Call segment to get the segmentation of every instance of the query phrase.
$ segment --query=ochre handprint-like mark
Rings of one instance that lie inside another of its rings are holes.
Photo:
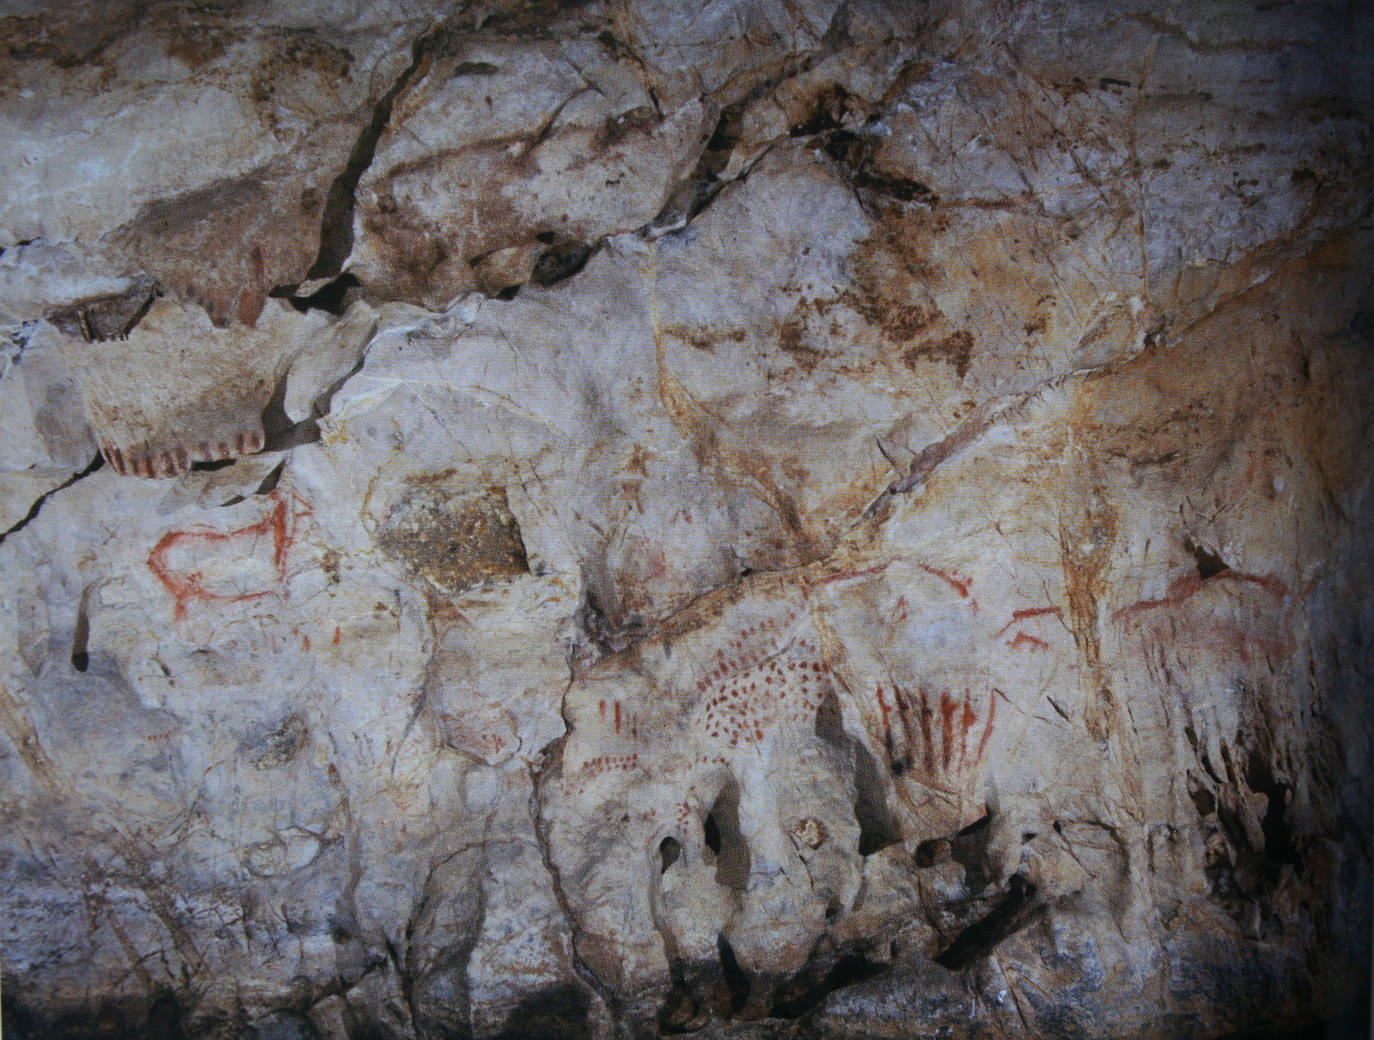
[[[985,718],[975,710],[971,688],[935,691],[922,687],[911,693],[894,684],[890,689],[891,701],[881,685],[877,688],[876,697],[882,717],[884,746],[889,765],[895,777],[906,777],[927,787],[952,794],[962,791],[967,781],[983,763],[993,729],[995,712],[995,694],[989,690]]]

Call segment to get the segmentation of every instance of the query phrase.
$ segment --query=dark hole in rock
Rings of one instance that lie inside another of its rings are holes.
[[[284,460],[276,465],[264,478],[254,492],[255,496],[262,496],[270,494],[278,485],[284,469],[285,462]]]
[[[518,294],[522,286],[518,284],[502,288],[495,293],[495,297],[502,301],[509,301],[514,299]]]
[[[98,1013],[94,1021],[94,1035],[103,1038],[113,1038],[126,1036],[127,1028],[125,1018],[119,1009],[111,1006],[104,1006]]]
[[[499,67],[489,62],[483,61],[465,61],[457,63],[450,75],[454,78],[465,76],[482,76],[494,74],[500,71]]]
[[[916,865],[923,868],[933,866],[950,847],[947,839],[936,838],[938,839],[928,839],[919,843],[915,851],[914,858]]]
[[[1264,853],[1269,859],[1279,863],[1297,864],[1299,856],[1294,837],[1286,822],[1286,810],[1292,787],[1275,778],[1267,760],[1257,751],[1252,751],[1249,756],[1246,771],[1247,782],[1251,789],[1266,796],[1268,804],[1261,826],[1265,840]]]
[[[1195,806],[1200,816],[1207,817],[1216,810],[1216,800],[1212,792],[1205,787],[1190,770],[1187,775],[1187,787],[1189,795]]]
[[[958,970],[991,952],[1000,942],[1029,924],[1039,908],[1035,902],[1036,887],[1023,876],[1018,873],[1010,879],[1008,891],[986,916],[963,930],[935,960],[939,964],[952,970]]]
[[[659,847],[661,863],[661,872],[665,872],[679,859],[682,849],[681,843],[671,836],[663,839]]]
[[[890,970],[890,965],[873,961],[860,952],[849,952],[840,957],[829,969],[821,979],[808,985],[800,992],[790,994],[772,1004],[771,1017],[791,1019],[799,1018],[820,1003],[830,993],[884,974]]]
[[[977,893],[986,886],[993,872],[989,860],[988,849],[991,832],[992,813],[990,809],[986,815],[961,830],[949,840],[951,854],[954,860],[964,868],[966,886],[971,893]]]
[[[815,727],[816,736],[852,759],[856,796],[854,810],[860,828],[859,853],[867,856],[901,841],[900,831],[888,807],[887,795],[888,785],[878,762],[862,743],[854,739],[845,731],[839,702],[834,693],[830,691],[817,708]]]
[[[312,309],[319,309],[335,315],[343,315],[353,298],[349,292],[357,288],[362,284],[352,273],[346,272],[326,283],[309,296],[295,296],[295,286],[282,286],[272,290],[268,295],[285,298],[296,311],[304,313]]]
[[[716,880],[720,885],[742,891],[747,885],[750,871],[751,856],[749,848],[740,829],[739,818],[739,788],[732,781],[718,795],[703,824],[705,843],[716,856]]]
[[[862,746],[857,746],[855,765],[856,802],[855,811],[860,827],[859,851],[862,856],[869,856],[883,849],[901,842],[900,830],[888,808],[884,783],[876,760]]]
[[[72,648],[70,658],[72,666],[79,672],[86,672],[89,665],[88,643],[89,637],[89,620],[86,604],[86,599],[84,595],[79,603],[73,635]]]
[[[182,1022],[183,1010],[176,998],[169,994],[164,994],[155,1001],[149,1011],[144,1032],[145,1040],[186,1040]]]
[[[1216,575],[1231,569],[1227,563],[1218,556],[1211,553],[1201,546],[1197,545],[1190,539],[1185,539],[1185,547],[1194,557],[1198,574],[1202,580],[1206,580]]]
[[[734,148],[739,139],[745,103],[741,102],[729,105],[723,108],[706,146],[708,153],[727,153]],[[725,162],[721,159],[708,160],[704,156],[697,170],[698,179],[713,177],[724,168]]]
[[[789,128],[789,137],[810,137],[825,131],[840,129],[847,111],[850,95],[842,86],[835,84],[820,93],[814,102],[810,116]]]
[[[307,273],[308,278],[332,277],[340,272],[353,247],[353,219],[356,206],[356,191],[363,174],[372,163],[378,143],[390,122],[394,103],[420,67],[426,53],[442,43],[442,33],[432,31],[412,42],[411,61],[374,106],[368,126],[357,136],[344,168],[331,183],[320,218],[320,244],[316,259]]]
[[[581,272],[595,250],[594,246],[578,242],[574,242],[552,247],[539,255],[532,269],[531,279],[537,286],[549,286],[572,277]]]
[[[709,1023],[709,1012],[700,1003],[685,980],[677,978],[658,1015],[658,1028],[662,1035],[677,1035],[696,1032]]]
[[[719,855],[721,847],[721,834],[714,814],[708,814],[704,822],[704,840],[707,847],[714,854]]]
[[[939,201],[938,196],[926,185],[913,179],[883,172],[874,168],[872,139],[844,129],[827,132],[822,140],[822,149],[839,167],[843,174],[863,200],[864,194],[881,196],[903,202],[917,201],[933,205]]]
[[[729,1000],[728,1006],[731,1014],[737,1014],[747,1005],[752,986],[749,977],[739,964],[732,947],[723,932],[717,936],[717,948]]]
[[[226,468],[234,464],[238,460],[234,458],[228,458],[210,461],[199,461],[190,463],[190,470],[198,472],[214,471]]]
[[[495,1040],[585,1040],[593,1035],[594,1031],[590,1020],[590,1002],[586,991],[572,985],[560,985],[539,990],[522,999],[508,1017]]]

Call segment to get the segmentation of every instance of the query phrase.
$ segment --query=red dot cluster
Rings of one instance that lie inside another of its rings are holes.
[[[795,618],[791,617],[781,624],[771,619],[745,629],[716,652],[714,666],[696,685],[703,698],[701,726],[707,736],[731,747],[760,742],[771,728],[785,722],[809,724],[828,689],[828,668],[817,645],[803,637],[782,645],[778,632]]]

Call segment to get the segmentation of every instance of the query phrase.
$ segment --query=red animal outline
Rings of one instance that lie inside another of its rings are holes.
[[[175,600],[174,617],[178,622],[185,618],[188,605],[192,600],[229,603],[250,601],[270,595],[277,590],[272,589],[229,595],[213,592],[205,588],[203,575],[199,571],[181,572],[168,564],[168,554],[178,545],[197,542],[215,544],[242,538],[255,539],[271,534],[273,550],[272,558],[277,583],[285,581],[287,552],[294,541],[297,520],[311,512],[297,496],[291,496],[291,503],[278,491],[273,491],[268,498],[274,503],[269,513],[260,522],[227,532],[201,527],[185,530],[172,530],[163,535],[149,553],[146,564]]]

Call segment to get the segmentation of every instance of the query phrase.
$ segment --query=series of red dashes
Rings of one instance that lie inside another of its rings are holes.
[[[795,612],[783,621],[765,620],[746,628],[715,653],[715,665],[697,684],[697,692],[704,696],[702,728],[707,735],[733,747],[762,741],[768,729],[782,722],[811,723],[828,687],[828,668],[817,646],[807,638],[798,638],[782,644],[779,633],[786,630],[795,619]]]
[[[628,773],[640,769],[640,757],[637,752],[624,755],[602,755],[587,760],[562,780],[564,794],[585,793],[587,785],[592,781],[608,773]]]

